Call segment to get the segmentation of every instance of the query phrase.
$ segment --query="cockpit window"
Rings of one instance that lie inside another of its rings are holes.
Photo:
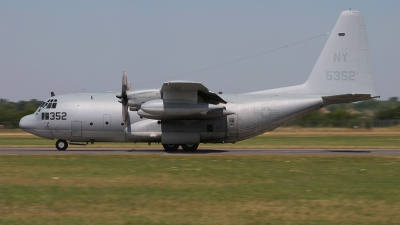
[[[48,100],[46,101],[48,102],[42,102],[42,103],[39,107],[39,108],[43,107],[41,108],[48,108],[46,109],[52,108],[56,108],[57,104],[57,99],[50,99]]]

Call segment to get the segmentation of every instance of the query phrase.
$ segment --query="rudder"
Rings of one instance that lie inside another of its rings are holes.
[[[370,94],[372,98],[375,95],[375,90],[372,71],[366,30],[364,20],[362,14],[357,11],[349,10],[342,12],[323,49],[307,81],[300,87],[303,94],[331,95],[344,94],[352,93],[359,94]]]

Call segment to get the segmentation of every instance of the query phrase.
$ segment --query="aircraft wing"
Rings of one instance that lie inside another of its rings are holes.
[[[228,103],[216,94],[212,92],[202,84],[198,82],[182,81],[172,81],[170,82],[165,82],[160,90],[163,94],[163,99],[171,100],[176,99],[181,99],[201,102],[213,104],[225,103],[224,104]]]
[[[212,119],[232,114],[235,112],[228,111],[223,105],[218,105],[222,103],[226,104],[226,101],[216,94],[212,92],[199,82],[177,81],[165,82],[160,91],[162,94],[162,98],[156,100],[148,101],[142,104],[138,114],[142,117],[150,119],[165,120],[197,120]]]

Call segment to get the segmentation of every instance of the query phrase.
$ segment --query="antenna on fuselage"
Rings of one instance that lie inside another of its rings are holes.
[[[51,95],[52,98],[53,96],[54,98],[55,94],[52,90]]]

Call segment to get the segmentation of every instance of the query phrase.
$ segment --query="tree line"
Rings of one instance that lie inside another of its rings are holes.
[[[34,113],[40,105],[43,102],[35,99],[33,99],[29,101],[21,101],[14,103],[15,102],[10,102],[4,99],[0,99],[0,125],[2,125],[6,127],[7,128],[14,128],[18,125],[16,125],[23,116]]]
[[[311,113],[289,124],[289,126],[293,125],[311,127],[358,127],[369,128],[379,126],[394,126],[400,124],[400,103],[397,97],[392,97],[385,101],[379,101],[374,99],[355,103],[331,105],[318,111]]]
[[[385,101],[379,101],[374,99],[356,103],[340,104],[332,105],[305,116],[287,125],[288,126],[319,127],[354,127],[356,126],[368,128],[372,126],[376,126],[377,121],[381,124],[383,123],[378,121],[393,121],[389,123],[385,122],[384,124],[391,125],[397,125],[400,121],[400,103],[397,97],[393,97]],[[24,116],[35,112],[42,102],[35,99],[28,101],[10,102],[4,99],[0,99],[0,124],[8,128],[16,128],[20,119]]]

